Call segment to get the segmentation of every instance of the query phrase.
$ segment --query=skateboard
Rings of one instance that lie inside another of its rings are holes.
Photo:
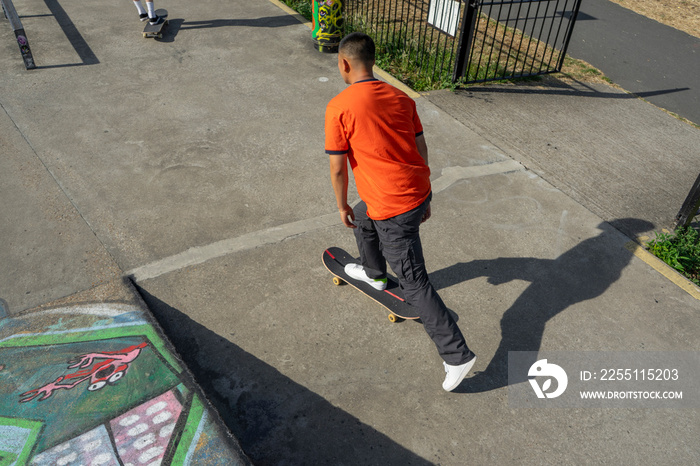
[[[156,15],[163,18],[164,20],[163,22],[157,25],[151,25],[148,21],[143,31],[143,38],[155,38],[162,39],[162,32],[163,28],[167,25],[169,21],[167,19],[168,14],[167,10],[163,9],[154,10]]]
[[[406,302],[402,291],[397,281],[392,277],[388,277],[387,289],[381,291],[377,290],[367,283],[349,277],[344,270],[346,264],[351,263],[356,263],[359,261],[342,249],[335,247],[330,247],[323,252],[323,262],[326,268],[334,275],[333,280],[333,285],[338,285],[349,284],[383,306],[390,311],[388,318],[393,323],[400,322],[404,320],[418,320],[419,316],[416,309]]]

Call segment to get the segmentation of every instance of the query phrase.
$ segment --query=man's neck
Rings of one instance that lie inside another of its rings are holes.
[[[362,81],[374,80],[375,78],[372,71],[370,70],[361,70],[363,71],[358,71],[358,73],[356,74],[351,76],[351,84],[353,84]]]

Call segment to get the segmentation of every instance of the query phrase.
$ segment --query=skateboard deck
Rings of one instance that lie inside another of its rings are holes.
[[[344,270],[346,264],[351,263],[356,263],[359,261],[342,249],[335,247],[330,247],[323,252],[323,262],[327,269],[334,275],[333,282],[336,285],[349,284],[389,310],[391,314],[388,317],[391,322],[399,322],[404,319],[409,320],[417,320],[419,317],[417,310],[406,302],[402,291],[398,283],[394,278],[389,276],[386,290],[381,291],[377,290],[367,283],[349,277]]]
[[[162,32],[163,28],[167,25],[169,21],[167,19],[168,14],[167,10],[163,9],[154,10],[156,15],[163,18],[164,20],[163,22],[157,25],[151,25],[148,21],[143,31],[143,38],[162,38]]]

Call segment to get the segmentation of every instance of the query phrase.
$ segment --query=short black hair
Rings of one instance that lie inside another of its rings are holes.
[[[373,40],[369,35],[359,32],[354,32],[345,36],[341,41],[339,47],[339,52],[341,52],[350,59],[356,59],[367,65],[373,64],[375,60],[375,45]]]

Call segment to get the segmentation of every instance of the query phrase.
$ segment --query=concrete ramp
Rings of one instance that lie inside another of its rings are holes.
[[[11,317],[5,308],[0,324],[0,465],[151,465],[243,465],[251,464],[212,408],[129,282],[119,282]]]

